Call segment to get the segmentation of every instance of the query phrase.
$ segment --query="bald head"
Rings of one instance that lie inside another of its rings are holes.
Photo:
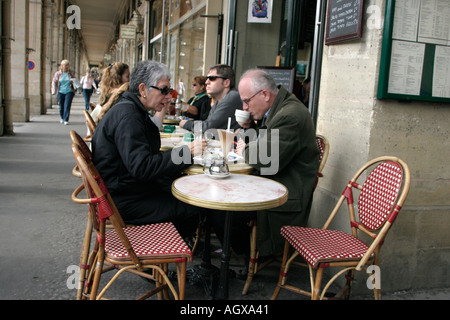
[[[250,112],[254,120],[260,120],[270,108],[278,92],[278,89],[272,76],[261,69],[252,69],[247,71],[241,76],[239,84],[239,91],[243,105],[243,109]]]

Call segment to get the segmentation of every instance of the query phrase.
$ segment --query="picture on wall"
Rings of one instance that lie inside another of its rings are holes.
[[[249,0],[248,13],[248,23],[271,23],[272,17],[273,0]]]

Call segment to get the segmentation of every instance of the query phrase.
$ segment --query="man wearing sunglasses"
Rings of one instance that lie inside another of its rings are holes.
[[[210,129],[227,129],[229,116],[231,119],[231,129],[237,129],[239,128],[234,115],[236,109],[242,109],[242,102],[238,92],[235,88],[235,72],[230,66],[221,64],[211,67],[207,73],[206,82],[206,90],[207,94],[216,100],[216,101],[211,110],[208,117],[205,121],[201,121],[201,129],[203,133]],[[190,131],[198,130],[197,125],[193,128],[197,121],[189,120],[183,120],[179,123],[180,127]]]

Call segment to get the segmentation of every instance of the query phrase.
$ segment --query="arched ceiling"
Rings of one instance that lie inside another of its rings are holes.
[[[91,65],[97,65],[103,60],[104,54],[108,52],[111,41],[113,39],[116,28],[116,23],[121,15],[125,0],[73,0],[69,3],[76,5],[80,8],[81,22],[81,27],[80,31],[85,45],[90,66]]]

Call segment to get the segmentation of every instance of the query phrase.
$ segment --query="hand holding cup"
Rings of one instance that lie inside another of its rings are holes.
[[[236,120],[241,127],[246,128],[250,127],[251,120],[250,116],[250,112],[238,109],[235,112],[235,116]]]

